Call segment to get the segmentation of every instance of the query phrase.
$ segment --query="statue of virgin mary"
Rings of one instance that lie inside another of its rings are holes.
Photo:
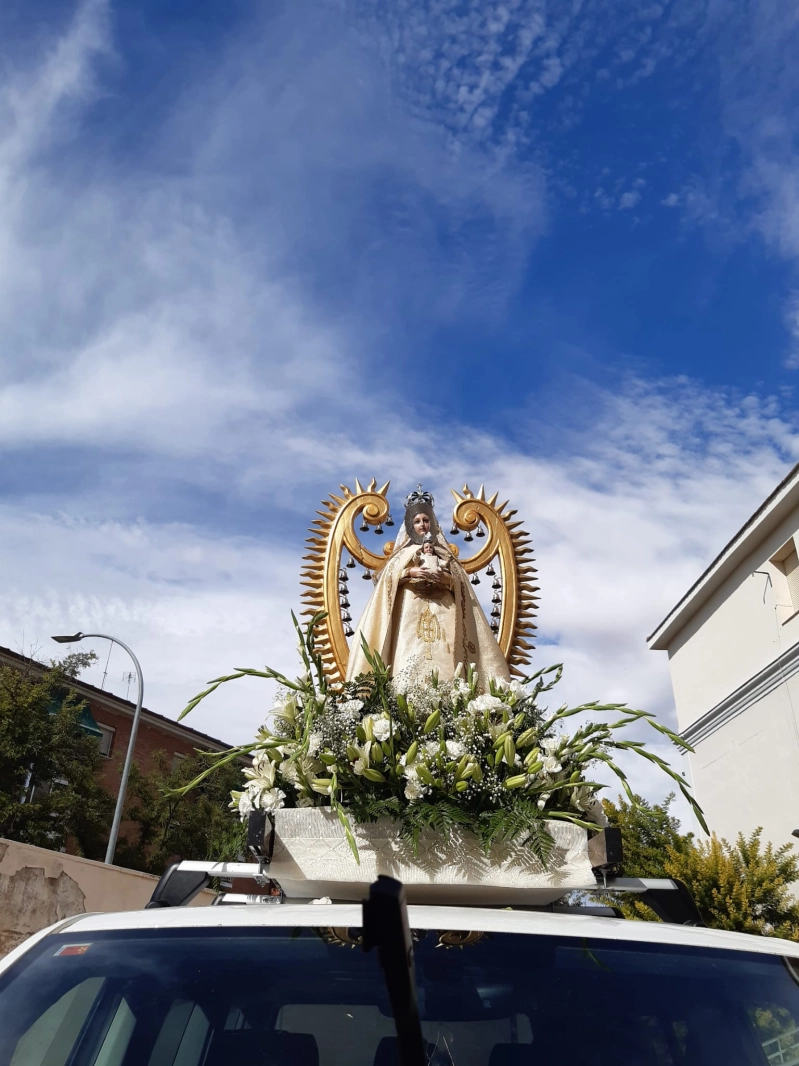
[[[429,679],[434,670],[441,680],[453,680],[457,666],[475,664],[481,689],[487,689],[489,678],[509,681],[508,666],[463,568],[458,562],[442,534],[435,515],[433,497],[420,488],[407,497],[404,524],[391,555],[379,574],[377,582],[354,634],[348,662],[347,679],[351,680],[370,669],[362,648],[362,640],[388,664],[394,677],[406,684]]]

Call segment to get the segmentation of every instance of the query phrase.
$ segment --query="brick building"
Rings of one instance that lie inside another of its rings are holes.
[[[114,797],[118,794],[122,769],[128,746],[135,708],[135,703],[76,679],[70,684],[89,705],[82,718],[83,727],[99,739],[101,753],[104,757],[101,781],[105,787]],[[147,773],[154,767],[153,758],[156,752],[164,752],[174,769],[178,761],[193,754],[196,749],[219,751],[233,746],[142,707],[133,760],[142,772]],[[4,647],[0,647],[0,665],[21,668],[41,665]]]

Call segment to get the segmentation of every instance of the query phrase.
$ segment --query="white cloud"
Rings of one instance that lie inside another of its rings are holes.
[[[637,189],[634,190],[628,191],[622,194],[619,200],[618,210],[632,209],[641,201],[641,192]]]
[[[674,726],[666,658],[646,651],[645,638],[733,532],[777,482],[799,451],[796,433],[773,404],[705,392],[683,380],[652,387],[632,379],[617,395],[595,392],[596,419],[557,456],[543,456],[531,441],[513,449],[499,437],[475,436],[465,426],[415,435],[413,421],[404,426],[405,447],[394,455],[389,447],[372,454],[354,439],[366,428],[361,424],[341,434],[331,457],[321,434],[300,460],[303,485],[301,505],[310,522],[319,496],[356,476],[394,477],[396,505],[407,486],[420,478],[433,488],[444,520],[449,487],[484,480],[488,489],[510,497],[534,539],[541,589],[540,642],[534,665],[563,660],[567,669],[557,701],[618,700],[653,711]],[[209,523],[107,522],[7,507],[0,511],[0,548],[14,562],[0,614],[0,643],[47,646],[50,632],[97,629],[117,634],[138,650],[147,678],[147,705],[172,717],[209,678],[237,666],[270,664],[291,671],[294,642],[287,613],[299,603],[300,531],[289,538],[268,526],[256,536],[242,537],[214,532]],[[237,682],[192,716],[194,726],[226,740],[245,740],[262,718],[269,701],[256,682]],[[668,786],[651,768],[626,761],[634,786],[657,800]],[[115,651],[107,687],[124,694],[124,657]],[[662,745],[654,749],[679,763]]]
[[[719,7],[710,6],[701,38],[713,53],[718,74],[717,90],[724,134],[734,144],[743,162],[735,171],[734,210],[724,212],[727,229],[738,237],[745,233],[758,233],[776,253],[795,262],[799,256],[799,160],[795,148],[795,114],[799,80],[795,58],[799,35],[799,16],[794,6],[761,0],[755,4],[742,6],[731,20],[723,16]]]
[[[799,369],[799,292],[794,292],[785,303],[784,312],[784,324],[789,337],[789,346],[784,359],[784,365],[789,369]]]
[[[376,371],[364,396],[359,368],[371,348],[411,315],[417,324],[468,315],[473,306],[504,308],[544,220],[542,180],[535,166],[518,170],[464,139],[457,160],[447,155],[436,132],[420,128],[394,105],[368,51],[357,47],[334,19],[313,34],[291,14],[252,31],[252,41],[237,41],[227,61],[189,86],[163,126],[152,130],[139,160],[127,158],[123,171],[98,148],[89,165],[81,152],[79,103],[89,109],[101,93],[96,60],[110,49],[106,7],[94,0],[80,8],[71,26],[35,64],[0,91],[0,160],[6,198],[0,225],[0,311],[6,324],[0,344],[0,442],[10,447],[108,447],[178,462],[201,451],[213,459],[204,470],[191,461],[197,480],[206,483],[219,459],[240,453],[256,437],[302,453],[309,410],[319,422],[323,399],[347,382],[348,403],[382,406]],[[375,243],[362,219],[371,211],[381,213],[382,238]],[[303,69],[302,93],[285,93],[283,87],[298,65]],[[464,255],[462,230],[468,230],[473,254]]]
[[[298,544],[290,546],[259,538],[215,536],[209,531],[176,523],[159,525],[143,522],[88,521],[62,515],[26,512],[4,506],[0,511],[2,548],[15,560],[16,573],[0,611],[1,644],[46,658],[57,658],[61,650],[48,638],[55,632],[106,632],[129,643],[141,661],[145,680],[145,706],[174,718],[210,677],[229,672],[232,666],[263,666],[268,660],[289,663],[294,645],[288,612],[296,597]],[[248,681],[222,691],[211,707],[198,709],[187,724],[227,741],[247,740],[270,702]],[[113,648],[105,688],[124,696],[129,690],[122,676],[130,670],[130,662],[123,650]],[[101,686],[110,645],[97,639],[80,646],[96,650],[100,660],[84,679]]]

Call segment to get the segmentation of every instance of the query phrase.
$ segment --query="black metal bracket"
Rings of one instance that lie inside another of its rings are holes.
[[[379,960],[384,972],[396,1026],[400,1064],[404,1066],[428,1066],[419,1015],[413,966],[413,949],[403,883],[382,874],[370,887],[369,896],[362,904],[363,948],[366,952],[377,947]]]
[[[641,901],[651,908],[662,921],[673,924],[705,927],[707,923],[703,919],[696,903],[687,886],[681,881],[677,879],[671,879],[671,888],[648,887],[639,897]]]
[[[211,877],[207,872],[180,870],[180,864],[173,864],[164,873],[157,884],[149,901],[144,909],[185,906],[201,891],[211,883]]]
[[[588,844],[588,855],[594,875],[606,885],[608,877],[621,872],[623,861],[623,849],[621,829],[617,827],[609,826],[589,837]]]
[[[275,837],[275,826],[273,817],[265,811],[254,810],[248,813],[246,842],[248,852],[262,865],[269,865],[273,854]],[[269,829],[267,836],[267,824]]]

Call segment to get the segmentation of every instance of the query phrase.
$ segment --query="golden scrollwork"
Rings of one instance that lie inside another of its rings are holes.
[[[326,943],[344,947],[354,948],[363,946],[363,937],[361,929],[352,929],[344,927],[319,927],[317,931],[322,940]]]
[[[345,677],[349,652],[339,605],[339,574],[345,550],[363,566],[377,576],[391,554],[394,544],[388,540],[379,555],[371,552],[362,544],[355,530],[355,520],[361,516],[368,526],[382,525],[389,516],[388,481],[380,489],[373,478],[365,490],[356,478],[354,492],[342,484],[340,495],[331,493],[311,526],[301,577],[306,617],[325,611],[326,616],[316,629],[317,647],[333,682],[340,681]],[[522,665],[529,663],[535,626],[532,621],[538,600],[530,539],[507,502],[497,505],[498,493],[487,499],[482,485],[476,497],[466,485],[460,493],[452,489],[455,500],[453,523],[461,531],[472,531],[482,524],[487,535],[476,553],[461,559],[457,543],[449,546],[468,574],[474,574],[493,561],[498,562],[502,587],[502,603],[497,640],[513,675],[523,676]]]
[[[461,948],[479,943],[489,938],[489,934],[484,931],[448,930],[446,931],[438,931],[438,942],[435,947],[451,948],[456,947]]]
[[[342,681],[345,677],[349,651],[339,608],[339,573],[345,548],[363,567],[376,573],[385,565],[388,555],[375,555],[363,546],[354,529],[354,521],[362,515],[368,525],[376,526],[385,522],[389,514],[389,505],[386,496],[390,481],[378,489],[374,478],[365,490],[356,478],[354,494],[347,486],[341,485],[341,496],[331,493],[309,529],[311,535],[305,540],[310,550],[303,557],[305,563],[301,572],[301,583],[305,588],[303,599],[306,605],[303,615],[311,616],[324,610],[326,616],[316,629],[317,648],[333,682]]]
[[[497,557],[499,563],[503,595],[498,642],[513,675],[524,676],[521,666],[530,662],[530,652],[535,648],[532,639],[536,627],[532,622],[538,601],[531,541],[520,520],[515,520],[516,510],[508,509],[508,501],[497,505],[498,492],[486,501],[484,485],[475,496],[466,484],[461,493],[451,490],[456,501],[453,513],[453,522],[460,530],[472,531],[482,522],[486,531],[485,541],[471,557],[459,560],[467,573],[472,574],[482,569]]]

